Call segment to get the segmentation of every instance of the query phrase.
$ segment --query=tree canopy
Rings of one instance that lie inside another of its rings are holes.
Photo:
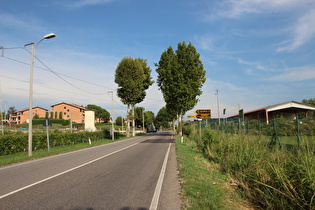
[[[128,106],[127,116],[130,116],[129,110],[131,105],[133,111],[132,115],[133,127],[134,129],[135,125],[134,108],[135,104],[139,103],[143,101],[146,95],[146,91],[153,83],[151,76],[151,68],[147,65],[147,61],[143,59],[138,58],[124,57],[117,66],[115,74],[115,81],[118,85],[117,94],[121,101]],[[127,123],[127,136],[129,136],[129,123]]]
[[[309,104],[310,105],[315,106],[315,97],[314,99],[310,98],[311,99],[304,99],[303,98],[302,103]],[[309,117],[311,117],[311,118],[315,119],[315,111],[309,111],[308,114],[309,112]]]
[[[95,118],[100,120],[99,121],[99,123],[102,119],[104,122],[108,122],[109,116],[110,118],[110,113],[105,109],[104,109],[99,106],[91,104],[90,104],[85,107],[87,110],[91,110],[95,112]]]
[[[154,123],[157,128],[163,127],[164,128],[169,128],[170,126],[170,124],[169,124],[174,118],[171,113],[166,107],[162,107],[157,114],[154,120]]]
[[[117,126],[121,126],[124,122],[124,120],[122,116],[118,116],[115,121]]]
[[[13,106],[9,107],[9,108],[7,112],[8,115],[12,114],[17,111],[15,107],[16,106]]]
[[[190,110],[197,104],[198,100],[197,96],[200,96],[202,93],[201,89],[206,80],[205,76],[206,72],[202,63],[200,59],[200,54],[197,52],[195,47],[190,43],[188,45],[184,42],[180,42],[175,52],[170,45],[167,50],[162,53],[159,63],[155,64],[157,68],[156,70],[158,75],[157,83],[163,94],[164,99],[166,103],[166,108],[169,110],[173,110],[177,115],[179,123],[183,115],[189,110]]]
[[[129,105],[134,105],[143,101],[146,95],[146,91],[149,87],[149,86],[153,84],[153,81],[150,75],[152,70],[147,65],[146,60],[138,58],[136,59],[129,57],[124,57],[120,62],[117,67],[115,75],[115,81],[118,85],[117,93],[123,103]]]

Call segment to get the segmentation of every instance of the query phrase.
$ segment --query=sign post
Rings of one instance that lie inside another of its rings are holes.
[[[52,125],[48,117],[46,117],[45,122],[44,120],[43,126],[47,127],[46,128],[47,142],[48,152],[50,152],[50,148],[49,137],[49,126],[53,126]]]

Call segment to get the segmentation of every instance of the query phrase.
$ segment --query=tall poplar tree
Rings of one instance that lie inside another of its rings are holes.
[[[197,96],[200,96],[202,93],[201,89],[203,85],[206,80],[205,76],[206,72],[202,63],[200,59],[200,54],[197,52],[195,47],[190,43],[188,45],[184,42],[180,42],[176,51],[174,52],[173,48],[170,45],[167,50],[162,53],[159,63],[155,64],[157,68],[156,70],[158,75],[157,83],[163,94],[164,99],[166,103],[166,107],[168,110],[172,110],[176,113],[179,126],[179,133],[181,136],[181,120],[183,115],[189,110],[190,110],[197,104],[198,100]]]
[[[138,58],[135,59],[130,57],[124,57],[117,66],[115,74],[115,81],[118,85],[117,93],[123,103],[127,105],[127,135],[129,138],[130,126],[129,120],[131,115],[131,119],[133,123],[133,137],[135,134],[134,130],[135,128],[134,108],[135,104],[139,103],[143,101],[146,95],[146,91],[153,82],[151,76],[151,69],[147,65],[146,60]],[[132,107],[132,114],[130,114],[130,110]]]

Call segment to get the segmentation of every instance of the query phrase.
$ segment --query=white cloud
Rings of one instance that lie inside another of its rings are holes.
[[[268,72],[273,71],[271,70],[267,67],[257,62],[253,62],[242,60],[244,59],[238,59],[238,63],[241,64],[251,66],[258,70],[266,72]],[[252,69],[248,70],[250,69],[245,70],[248,72],[246,73],[252,73],[253,71]]]
[[[298,0],[274,0],[270,1],[262,0],[226,0],[221,3],[222,9],[216,11],[214,14],[216,17],[237,18],[245,14],[249,14],[252,13],[256,14],[270,12],[274,12],[281,11],[298,7],[308,6],[313,1],[311,0],[306,0],[302,1]]]
[[[292,40],[288,40],[284,42],[288,44],[285,46],[279,47],[276,52],[281,52],[285,51],[290,52],[295,50],[300,47],[304,45],[313,38],[315,37],[315,7],[299,19],[295,25],[292,30],[292,36],[293,36]]]
[[[269,79],[271,81],[290,82],[298,82],[310,80],[315,79],[315,67],[313,66],[301,66],[303,67],[292,68],[288,68],[286,69],[281,73],[274,76]]]
[[[37,20],[32,18],[28,16],[17,15],[3,12],[0,12],[0,27],[2,24],[2,26],[13,29],[17,29],[26,31],[31,32],[36,34],[38,32],[42,32],[44,29],[41,25]]]
[[[85,6],[96,5],[108,3],[115,1],[116,0],[72,0],[68,1],[63,2],[65,1],[63,1],[60,3],[67,7],[76,8],[84,7]]]
[[[195,40],[198,42],[198,46],[202,49],[206,51],[214,51],[213,38],[211,36],[205,35],[203,36],[195,36]]]
[[[278,52],[290,52],[295,50],[306,44],[315,37],[315,2],[312,0],[274,0],[270,1],[262,0],[226,0],[221,2],[219,8],[206,17],[207,20],[215,20],[219,18],[224,18],[237,19],[246,16],[258,14],[279,13],[292,14],[292,17],[297,17],[288,25],[283,27],[287,29],[281,33],[287,35],[291,38],[281,42],[276,50]]]

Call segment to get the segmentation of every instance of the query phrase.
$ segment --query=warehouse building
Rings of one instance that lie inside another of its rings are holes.
[[[268,122],[275,117],[283,117],[285,118],[294,120],[297,113],[305,113],[306,119],[308,116],[308,112],[311,111],[315,111],[315,106],[309,105],[294,101],[288,101],[290,102],[286,102],[278,104],[265,107],[247,112],[244,112],[244,119],[245,121],[254,120],[259,120],[262,122],[270,123]],[[238,115],[234,115],[227,118],[229,119],[238,118],[240,117],[239,113]]]

